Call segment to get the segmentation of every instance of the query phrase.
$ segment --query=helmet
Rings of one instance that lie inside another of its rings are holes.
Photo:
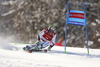
[[[49,32],[54,32],[55,30],[55,26],[54,25],[50,25],[48,29]]]

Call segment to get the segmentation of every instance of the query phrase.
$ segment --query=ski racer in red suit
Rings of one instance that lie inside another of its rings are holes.
[[[35,45],[37,45],[35,46],[39,49],[43,49],[47,47],[48,47],[47,50],[50,51],[53,46],[54,46],[56,38],[55,27],[56,26],[50,25],[48,29],[43,29],[38,35],[38,40]],[[34,48],[34,44],[30,44],[32,45],[27,45],[25,48],[24,46],[24,50],[28,49],[26,50],[30,50],[34,49],[33,46]]]

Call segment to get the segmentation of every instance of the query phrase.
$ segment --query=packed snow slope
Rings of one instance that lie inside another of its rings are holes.
[[[46,53],[42,52],[38,52],[28,53],[20,49],[24,46],[26,45],[17,45],[2,43],[0,43],[0,67],[100,67],[100,50],[98,49],[90,49],[90,53],[88,56],[86,48],[77,48],[67,47],[67,53],[64,53],[64,47],[58,46],[54,46],[51,51],[50,51]]]

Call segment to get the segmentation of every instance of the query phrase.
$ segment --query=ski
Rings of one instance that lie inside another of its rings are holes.
[[[45,52],[46,54],[47,50],[45,49],[43,50],[29,50],[29,53],[36,52]]]
[[[24,50],[23,48],[24,51],[29,53],[36,52],[45,52],[45,54],[48,50],[47,49],[41,50],[34,50],[36,49],[28,50]]]

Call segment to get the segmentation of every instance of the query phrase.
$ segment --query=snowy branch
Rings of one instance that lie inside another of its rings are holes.
[[[16,1],[4,1],[6,2],[2,2],[1,5],[12,5],[18,2]]]
[[[15,12],[15,10],[12,10],[6,13],[0,15],[2,16],[6,16]]]

